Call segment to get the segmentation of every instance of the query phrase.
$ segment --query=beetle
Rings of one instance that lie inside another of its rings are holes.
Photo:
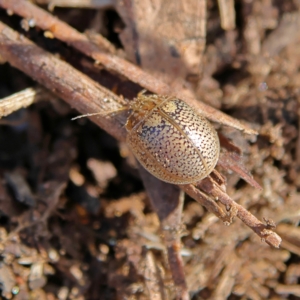
[[[131,103],[129,106],[131,113],[128,118],[125,126],[127,131],[127,142],[133,153],[142,166],[153,175],[163,181],[174,184],[185,184],[194,183],[208,176],[216,166],[219,157],[220,147],[218,135],[211,123],[203,116],[199,114],[191,107],[181,100],[175,97],[163,96],[153,94],[147,96],[143,90]]]

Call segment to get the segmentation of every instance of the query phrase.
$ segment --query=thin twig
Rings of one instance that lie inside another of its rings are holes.
[[[193,185],[191,184],[187,184],[189,185],[182,185],[181,187],[187,194],[198,202],[203,206],[209,211],[214,214],[220,219],[225,221],[226,215],[225,211],[212,199],[209,198],[202,192]]]
[[[235,215],[241,220],[268,244],[274,247],[278,248],[282,240],[279,235],[277,235],[274,231],[270,230],[268,224],[265,224],[260,221],[246,209],[242,206],[238,204],[234,201],[223,191],[208,177],[198,183],[197,187],[204,191],[211,196],[219,201],[225,206],[227,210],[231,212],[233,216]]]
[[[16,111],[22,108],[25,108],[40,100],[40,99],[45,97],[49,97],[49,92],[44,89],[40,87],[36,88],[28,88],[19,92],[9,96],[0,100],[0,118],[7,116]]]
[[[97,112],[104,113],[91,118],[95,123],[119,140],[124,140],[125,136],[124,121],[121,120],[119,115],[113,117],[107,116],[105,112],[119,109],[123,100],[118,98],[115,94],[95,82],[87,76],[83,74],[64,62],[38,47],[29,40],[15,32],[4,24],[0,22],[0,52],[2,56],[6,58],[9,63],[22,71],[63,99],[73,107],[82,113],[90,113]]]
[[[234,0],[218,0],[219,9],[220,13],[221,23],[221,27],[225,30],[231,30],[235,28],[235,13]]]

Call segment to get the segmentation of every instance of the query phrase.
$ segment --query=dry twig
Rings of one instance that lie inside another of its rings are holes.
[[[20,92],[14,94],[5,98],[1,99],[0,104],[0,118],[7,116],[16,111],[22,108],[25,108],[45,97],[49,97],[50,95],[51,94],[44,89],[40,88],[28,88]]]
[[[231,30],[235,28],[235,15],[234,0],[227,1],[223,0],[218,0],[219,9],[220,11],[221,23],[221,27],[225,30]]]

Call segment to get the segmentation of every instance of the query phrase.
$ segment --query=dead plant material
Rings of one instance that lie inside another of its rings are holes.
[[[133,1],[117,2],[116,7],[128,28],[122,32],[122,41],[127,57],[139,64],[140,68],[118,56],[121,52],[104,39],[93,37],[93,43],[83,34],[29,2],[0,0],[0,6],[23,17],[22,26],[29,37],[32,26],[45,30],[45,36],[61,40],[100,63],[95,67],[86,57],[80,56],[79,69],[87,68],[94,78],[107,83],[108,89],[56,57],[38,47],[23,35],[0,23],[0,57],[30,76],[81,113],[101,112],[91,120],[120,141],[125,141],[125,114],[106,114],[122,107],[125,101],[110,90],[119,92],[120,85],[129,91],[134,85],[116,80],[122,76],[153,92],[178,96],[191,104],[212,120],[251,133],[260,132],[260,137],[245,137],[239,131],[223,128],[220,135],[223,151],[218,165],[226,177],[216,170],[207,178],[196,185],[180,187],[215,215],[208,213],[188,200],[182,217],[183,193],[178,187],[161,182],[142,169],[139,170],[149,197],[135,188],[137,175],[125,145],[120,155],[127,160],[126,164],[113,160],[118,169],[101,157],[106,147],[114,158],[117,151],[109,146],[108,137],[94,138],[90,130],[78,135],[80,125],[84,126],[84,118],[77,122],[63,121],[71,110],[56,101],[51,105],[40,101],[28,110],[19,112],[3,122],[11,131],[2,131],[3,140],[10,135],[15,144],[19,140],[23,147],[9,147],[9,139],[1,144],[11,150],[0,150],[0,159],[13,157],[0,172],[7,175],[0,188],[0,206],[8,221],[1,229],[0,236],[4,270],[9,276],[5,279],[1,274],[2,295],[9,298],[16,293],[26,299],[38,295],[40,300],[48,297],[94,299],[105,294],[107,299],[137,297],[141,299],[189,299],[192,294],[205,299],[225,299],[231,296],[265,300],[275,293],[277,297],[297,296],[298,263],[290,254],[299,255],[299,247],[293,225],[299,218],[299,166],[295,164],[299,139],[298,121],[299,75],[298,46],[290,39],[276,42],[272,35],[286,35],[291,30],[297,41],[297,22],[288,19],[288,14],[297,15],[298,11],[290,4],[275,7],[273,3],[243,2],[241,11],[245,19],[244,31],[234,27],[234,1],[219,1],[221,22],[214,3],[188,6],[188,2],[160,3],[156,7]],[[228,109],[233,116],[248,121],[243,123],[195,100],[193,90],[207,101],[215,99],[214,106]],[[19,103],[6,98],[2,105],[12,105],[8,113],[31,104],[22,97]],[[282,245],[284,249],[274,250],[261,241],[278,248],[282,239],[274,232],[276,223],[280,223],[278,232],[286,239]],[[215,31],[219,24],[230,31],[220,35]],[[21,204],[15,201],[18,195],[23,199],[35,199]],[[48,282],[48,276],[56,276],[58,284]],[[240,218],[249,228],[233,221],[235,217]],[[26,141],[19,133],[25,128],[28,137]],[[220,226],[218,218],[231,227]],[[244,54],[240,47],[244,41],[246,46]],[[143,11],[147,13],[143,20],[139,16]],[[266,29],[274,30],[267,38]],[[241,178],[259,189],[246,185]],[[178,16],[177,23],[171,23],[174,16]],[[148,198],[156,215],[148,206]],[[77,147],[74,142],[78,138],[81,142]],[[252,236],[250,228],[260,237]],[[46,118],[39,117],[39,109]],[[166,58],[161,64],[159,57]],[[191,34],[196,25],[195,36]],[[22,247],[25,240],[28,246]]]

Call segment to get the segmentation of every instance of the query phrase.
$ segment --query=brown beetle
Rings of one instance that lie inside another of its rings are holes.
[[[196,182],[204,178],[210,174],[214,168],[219,158],[220,146],[217,133],[214,128],[207,119],[197,113],[183,101],[177,98],[155,95],[145,95],[143,91],[133,101],[130,105],[132,112],[128,118],[126,125],[128,133],[127,138],[127,142],[135,156],[147,171],[163,181],[175,184],[186,184]]]

